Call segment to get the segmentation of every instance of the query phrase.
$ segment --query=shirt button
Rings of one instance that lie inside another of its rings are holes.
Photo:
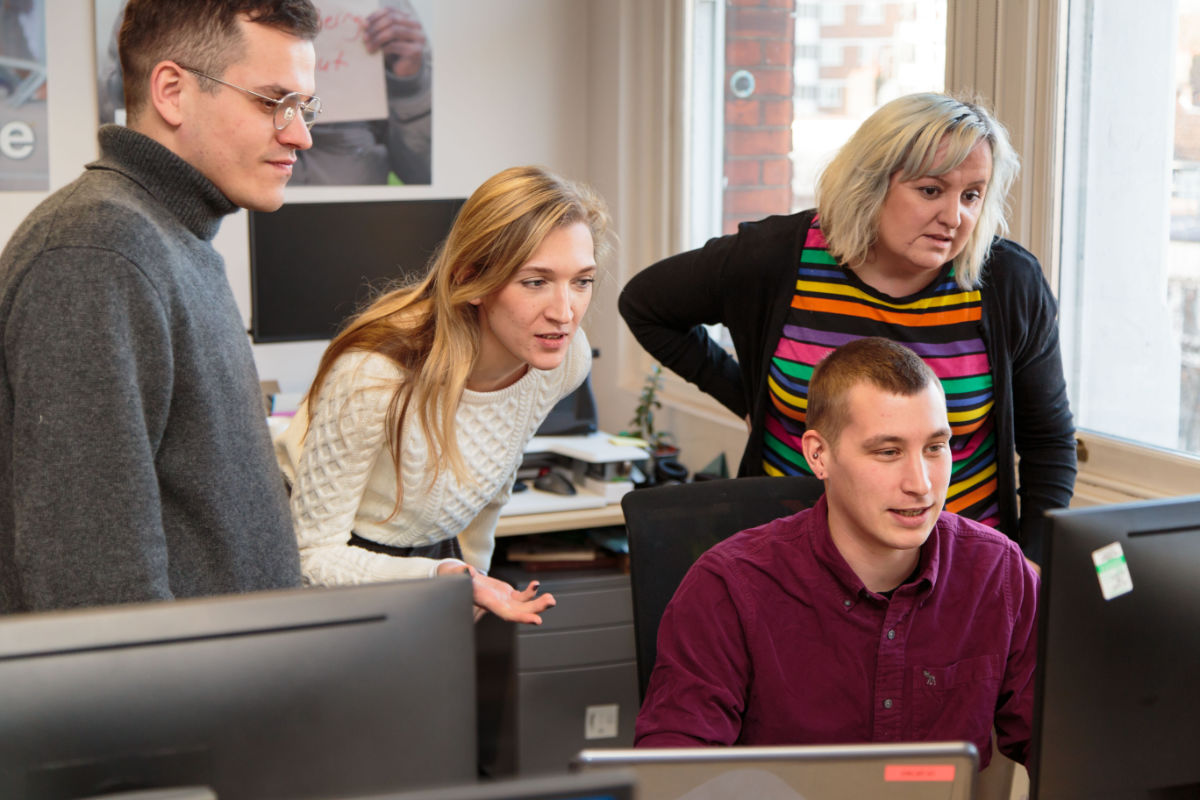
[[[887,637],[890,641],[894,639],[896,634],[894,629],[890,629],[887,633]]]
[[[844,600],[844,607],[849,608],[851,607],[852,603],[853,602],[849,599],[845,599],[847,600]]]
[[[883,701],[883,706],[886,710],[892,708],[893,702],[890,698]]]

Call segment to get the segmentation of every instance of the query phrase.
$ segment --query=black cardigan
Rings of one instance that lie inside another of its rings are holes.
[[[763,429],[768,399],[766,375],[794,292],[796,271],[813,211],[740,224],[737,234],[711,239],[704,247],[664,259],[631,278],[619,298],[619,311],[642,346],[665,366],[705,391],[740,417],[750,416],[752,431],[739,468],[739,476],[762,474]],[[997,237],[983,268],[981,284],[983,334],[994,382],[1000,529],[1019,542],[1029,557],[1039,561],[1045,528],[1043,510],[1067,506],[1072,495],[1076,470],[1074,431],[1060,356],[1056,304],[1035,257],[1015,243]],[[709,338],[702,324],[725,324],[733,338],[736,359]],[[1014,465],[1019,454],[1019,490]]]

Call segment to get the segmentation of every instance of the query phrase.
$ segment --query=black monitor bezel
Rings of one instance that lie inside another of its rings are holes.
[[[475,672],[471,590],[468,579],[438,578],[347,587],[302,589],[0,617],[0,796],[44,800],[91,795],[114,789],[210,786],[222,800],[344,796],[472,780],[477,772]]]
[[[1031,751],[1031,798],[1047,800],[1069,797],[1170,797],[1171,786],[1200,787],[1200,759],[1178,759],[1181,750],[1200,751],[1194,716],[1200,709],[1200,688],[1159,677],[1158,668],[1187,670],[1190,662],[1200,674],[1200,609],[1179,607],[1177,589],[1200,600],[1200,584],[1194,577],[1200,558],[1200,495],[1047,512],[1051,527],[1047,538],[1039,612],[1039,660],[1036,678],[1033,747]],[[1133,585],[1133,591],[1104,600],[1091,553],[1114,542],[1121,543]],[[1190,703],[1193,724],[1172,715]],[[1191,637],[1185,637],[1188,613],[1195,618]],[[1127,680],[1120,675],[1127,670],[1134,677]]]
[[[426,273],[431,258],[445,238],[465,198],[420,198],[412,199],[287,203],[275,212],[250,212],[248,224],[251,301],[250,332],[254,344],[327,340],[333,337],[346,320],[382,291],[417,279]]]

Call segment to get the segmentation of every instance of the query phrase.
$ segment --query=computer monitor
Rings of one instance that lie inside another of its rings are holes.
[[[763,798],[767,800],[790,798],[819,798],[823,800],[972,800],[978,771],[978,752],[970,742],[936,742],[932,743],[706,748],[664,748],[584,750],[574,759],[573,768],[580,770],[623,768],[633,773],[639,797],[672,800],[703,798]]]
[[[589,774],[549,775],[482,782],[471,785],[459,786],[356,799],[361,800],[634,800],[634,779],[628,772],[609,769]]]
[[[86,797],[114,791],[181,786],[209,786],[221,800],[338,797],[465,782],[477,775],[475,676],[471,588],[467,578],[437,578],[339,588],[294,590],[0,617],[0,797],[45,800]]]
[[[447,235],[464,198],[348,202],[290,203],[272,213],[250,212],[249,219],[251,295],[251,335],[257,343],[331,339],[349,317],[366,305],[374,295],[400,282],[424,275],[434,252]]]
[[[1051,512],[1043,569],[1033,758],[1031,764],[1032,796],[1039,800],[1120,798],[1126,800],[1200,797],[1200,496]]]
[[[589,374],[581,385],[572,392],[562,398],[552,408],[536,432],[537,436],[553,436],[584,435],[596,432],[598,428],[598,418],[596,405]],[[593,348],[593,357],[599,354]]]

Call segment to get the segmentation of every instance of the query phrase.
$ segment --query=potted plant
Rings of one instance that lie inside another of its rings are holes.
[[[658,396],[662,388],[662,367],[656,363],[646,376],[627,435],[641,439],[649,447],[650,463],[647,485],[668,480],[686,480],[687,470],[677,461],[679,450],[672,433],[659,429],[656,425],[656,412],[663,406]]]

